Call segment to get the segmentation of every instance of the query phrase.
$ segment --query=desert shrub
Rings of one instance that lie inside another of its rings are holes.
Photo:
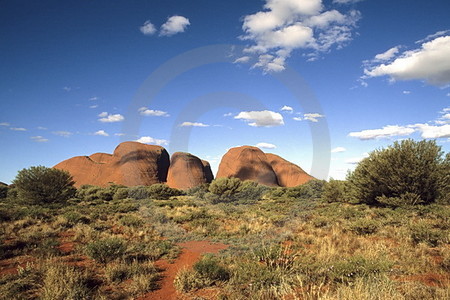
[[[196,290],[205,286],[205,282],[203,278],[195,271],[191,269],[184,268],[180,270],[179,270],[174,280],[174,285],[177,290],[183,292],[189,292],[195,290]]]
[[[442,191],[444,181],[449,183],[449,176],[450,168],[448,168],[447,160],[443,159],[443,152],[436,142],[423,140],[418,142],[411,140],[405,140],[395,143],[387,148],[374,151],[366,158],[359,163],[354,171],[348,175],[348,180],[352,190],[355,192],[355,197],[361,202],[371,204],[378,203],[377,197],[400,198],[407,193],[410,195],[414,194],[420,196],[420,201],[414,200],[414,204],[423,203],[428,204],[436,201],[443,192]]]
[[[149,194],[146,186],[133,186],[135,187],[130,187],[128,193],[128,197],[137,200],[145,199],[149,198]]]
[[[116,190],[113,196],[113,199],[116,200],[120,200],[128,198],[129,192],[129,188],[123,187],[121,187]]]
[[[412,193],[406,192],[398,197],[394,197],[380,196],[376,198],[376,201],[387,206],[392,207],[410,206],[412,205],[423,204],[423,202],[420,196],[416,194]]]
[[[352,232],[359,235],[365,235],[372,234],[378,231],[380,225],[378,221],[373,220],[365,218],[361,219],[359,219],[353,222],[348,225],[348,229]]]
[[[263,194],[267,192],[270,188],[266,186],[259,184],[256,182],[248,180],[247,180],[243,182],[242,183],[238,191],[235,195],[235,198],[241,200],[257,200],[261,199]]]
[[[432,228],[434,227],[430,224],[423,221],[419,221],[409,226],[410,236],[411,239],[414,244],[425,243],[432,247],[435,247],[444,242],[448,242],[447,237],[448,232],[442,230],[437,228]]]
[[[209,183],[205,183],[191,188],[186,192],[187,195],[196,197],[202,199],[203,199],[206,193],[208,192],[209,188]]]
[[[108,238],[106,239],[100,240],[89,243],[86,247],[86,252],[88,256],[97,261],[101,263],[106,263],[114,260],[123,256],[127,248],[125,243],[122,239],[118,238]]]
[[[31,167],[28,169],[22,169],[17,175],[13,182],[17,191],[19,199],[29,204],[33,204],[56,203],[56,202],[63,203],[75,195],[76,190],[73,186],[74,182],[71,175],[67,172],[59,169],[47,168],[43,166],[39,166],[35,167]]]
[[[24,268],[20,267],[18,269],[18,273],[16,274],[4,275],[0,276],[0,299],[35,299],[35,295],[39,288],[41,281],[41,273],[30,265],[27,264]]]
[[[242,186],[242,181],[237,178],[220,178],[213,180],[209,187],[209,193],[205,194],[205,198],[213,203],[226,202],[231,202],[236,200],[236,194],[239,193]]]
[[[283,247],[279,245],[273,245],[269,246],[263,246],[254,250],[253,255],[256,260],[261,263],[272,269],[277,269],[281,270],[288,271],[293,267],[298,255],[295,253],[287,246]]]
[[[121,282],[125,280],[129,279],[137,275],[146,275],[150,276],[152,275],[159,274],[157,270],[151,262],[140,262],[136,261],[129,263],[125,261],[115,262],[107,264],[105,268],[105,275],[108,281],[112,283],[116,282]]]
[[[63,218],[66,220],[66,224],[71,227],[77,224],[77,223],[88,224],[89,224],[91,220],[87,217],[77,212],[73,211],[70,211],[63,214]]]
[[[143,219],[133,215],[125,215],[120,218],[120,223],[125,226],[133,227],[137,228],[142,227],[142,226],[144,223]]]
[[[327,277],[332,280],[338,282],[342,282],[347,283],[355,281],[358,278],[366,278],[379,276],[385,274],[391,270],[392,264],[391,262],[382,258],[368,258],[361,256],[354,256],[347,259],[340,260],[333,262],[331,266],[327,269]]]
[[[0,183],[0,199],[3,199],[7,197],[8,193],[8,186],[6,185],[4,185]]]
[[[230,274],[229,270],[222,265],[218,260],[218,259],[212,256],[205,256],[196,263],[195,263],[193,267],[195,271],[199,273],[201,276],[213,281],[219,280],[220,281],[225,281],[230,278]]]
[[[323,200],[330,203],[333,202],[345,202],[346,200],[346,183],[345,181],[330,179],[324,186],[322,197]]]
[[[82,299],[92,299],[94,293],[98,285],[86,271],[82,271],[70,266],[60,263],[49,263],[45,268],[42,284],[42,291],[39,299],[48,300]]]
[[[170,198],[171,197],[178,196],[182,195],[182,193],[179,189],[171,188],[165,184],[153,184],[147,188],[149,197],[150,198],[161,200],[166,200]]]

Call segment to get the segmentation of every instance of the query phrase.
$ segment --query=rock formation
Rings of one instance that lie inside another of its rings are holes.
[[[223,156],[218,169],[217,178],[226,177],[235,177],[244,180],[250,180],[269,186],[278,186],[277,177],[265,153],[258,148],[250,146],[242,146],[240,147],[232,148]]]
[[[213,178],[212,172],[208,162],[200,160],[199,158],[191,154],[181,152],[177,152],[172,155],[169,169],[167,179],[167,183],[170,187],[185,190],[202,184],[211,182]]]
[[[105,186],[112,183],[121,184],[128,186],[145,185],[149,185],[166,181],[169,164],[169,156],[166,150],[160,146],[142,144],[137,142],[124,142],[117,146],[113,154],[97,153],[90,156],[80,156],[69,159],[57,164],[54,168],[66,170],[73,176],[76,187],[86,184]]]
[[[277,155],[268,153],[266,156],[276,175],[278,180],[278,184],[283,187],[292,187],[300,185],[305,183],[313,179],[313,177],[306,173],[303,169],[296,165],[284,159]]]

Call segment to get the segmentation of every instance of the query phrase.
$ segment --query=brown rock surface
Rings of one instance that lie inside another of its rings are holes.
[[[277,177],[273,169],[264,152],[263,152],[258,148],[250,146],[242,146],[238,147],[232,148],[223,156],[218,169],[217,178],[226,177],[235,177],[244,180],[251,180],[269,186],[278,186]]]
[[[204,183],[208,183],[212,181],[212,173],[208,162],[200,160],[199,158],[191,154],[187,153],[177,152],[172,155],[169,169],[167,179],[167,183],[170,187],[184,190],[200,185]]]
[[[118,145],[112,155],[103,153],[97,153],[90,156],[80,156],[69,159],[57,164],[54,168],[66,170],[73,176],[76,187],[86,184],[105,186],[111,183],[127,185],[128,186],[145,185],[149,185],[166,181],[169,164],[169,156],[166,150],[160,146],[142,144],[137,142],[125,142]]]
[[[313,179],[313,177],[306,173],[303,169],[296,165],[284,159],[277,155],[268,153],[266,156],[269,162],[276,174],[278,180],[278,184],[283,187],[292,187],[300,185],[305,183]]]

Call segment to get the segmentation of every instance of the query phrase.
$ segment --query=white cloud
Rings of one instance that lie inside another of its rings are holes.
[[[48,128],[42,126],[38,126],[37,129],[40,130],[47,130]]]
[[[69,92],[73,89],[70,87],[66,86],[65,85],[62,89],[67,92]]]
[[[416,124],[410,126],[416,128],[421,132],[421,137],[425,139],[447,138],[450,138],[450,124],[446,124],[441,126],[434,126],[426,124]]]
[[[74,134],[68,131],[53,131],[55,132],[51,132],[55,135],[64,137],[68,137]]]
[[[152,21],[148,20],[139,28],[141,32],[145,35],[153,35],[157,31],[155,27],[151,22]]]
[[[137,111],[139,111],[141,115],[146,116],[158,116],[169,117],[170,115],[166,112],[159,110],[148,109],[147,107],[142,107]]]
[[[364,0],[333,0],[333,3],[338,4],[351,4],[363,1]]]
[[[167,22],[162,25],[161,28],[160,35],[163,36],[170,36],[179,33],[184,32],[186,28],[190,23],[189,19],[182,16],[178,16],[176,15],[169,18],[168,18]]]
[[[331,153],[341,153],[346,151],[346,148],[342,147],[337,147],[333,149],[332,148]]]
[[[341,48],[352,39],[352,31],[360,17],[360,13],[354,9],[345,15],[335,10],[325,11],[321,0],[265,0],[265,4],[262,10],[254,14],[245,16],[242,27],[244,34],[239,38],[250,42],[244,52],[256,56],[257,60],[253,67],[261,68],[266,72],[279,72],[285,70],[286,60],[295,50],[302,49],[306,51],[304,55],[311,60],[316,60],[320,52],[327,52],[334,46]]]
[[[448,94],[445,96],[450,97],[450,93],[446,93]]]
[[[27,131],[27,129],[26,128],[16,127],[10,127],[10,130],[17,131]]]
[[[238,58],[232,63],[246,63],[250,61],[251,57],[247,56],[243,56]]]
[[[233,115],[233,113],[226,113],[222,116],[227,117],[229,117]]]
[[[294,110],[292,107],[284,105],[281,109],[281,111],[291,112],[291,114]]]
[[[10,123],[6,122],[2,122],[1,124],[0,122],[0,126],[4,126],[9,127],[10,125]]]
[[[376,62],[382,62],[391,60],[399,51],[400,46],[397,46],[390,49],[383,53],[376,55],[373,61]]]
[[[149,136],[144,136],[135,141],[138,142],[146,144],[167,145],[168,145],[168,141],[163,139],[156,139]]]
[[[255,145],[255,146],[259,148],[270,149],[276,149],[277,147],[276,145],[269,143],[261,142]]]
[[[186,121],[188,122],[182,122],[184,123],[180,124],[180,127],[209,127],[210,125],[198,122],[190,122]]]
[[[447,58],[450,57],[450,36],[443,36],[422,44],[421,48],[404,52],[398,55],[389,62],[377,65],[367,66],[364,71],[364,78],[387,76],[393,81],[398,80],[422,80],[430,84],[441,86],[450,84],[450,60]]]
[[[123,133],[116,133],[113,135],[118,136],[124,136],[127,134]]]
[[[353,132],[349,133],[349,137],[355,137],[361,140],[367,140],[387,138],[397,136],[407,136],[415,132],[415,129],[408,126],[389,125],[379,129],[365,130],[358,132]]]
[[[94,101],[99,100],[99,97],[94,96],[94,97],[89,98],[89,101]]]
[[[41,136],[32,136],[31,139],[36,142],[48,142],[49,140]]]
[[[425,42],[429,41],[441,36],[447,35],[450,31],[450,30],[442,30],[444,31],[439,31],[433,34],[428,35],[426,38],[420,40],[415,42],[417,44],[421,44]]]
[[[411,94],[411,91],[406,90],[402,92],[404,93],[403,94],[407,95]]]
[[[301,121],[304,120],[300,117],[293,117],[293,120],[297,121]]]
[[[322,118],[325,116],[318,113],[307,113],[303,115],[304,119],[307,120],[308,120],[312,122],[318,122],[319,120],[317,119]]]
[[[105,136],[106,137],[110,135],[103,130],[99,130],[97,131],[92,135],[103,136]]]
[[[120,122],[124,120],[126,118],[120,114],[108,114],[107,112],[103,112],[98,115],[101,118],[97,120],[104,123]]]
[[[284,125],[284,121],[282,115],[278,113],[271,111],[266,110],[262,111],[245,111],[241,112],[233,118],[237,119],[241,119],[249,123],[250,126],[257,127],[270,127]]]
[[[93,105],[89,106],[89,108],[94,109],[98,107],[100,105]]]

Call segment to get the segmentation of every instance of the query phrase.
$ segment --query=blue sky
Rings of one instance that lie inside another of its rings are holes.
[[[111,153],[119,142],[134,140],[165,146],[170,152],[187,151],[210,161],[215,171],[223,154],[231,147],[242,145],[259,145],[264,151],[276,153],[320,177],[344,178],[347,171],[369,152],[404,138],[435,139],[447,153],[450,149],[450,40],[449,1],[321,0],[282,0],[214,1],[205,0],[97,1],[39,1],[7,0],[0,3],[0,138],[0,181],[10,183],[20,169],[35,165],[52,166],[67,158],[99,152]]]

